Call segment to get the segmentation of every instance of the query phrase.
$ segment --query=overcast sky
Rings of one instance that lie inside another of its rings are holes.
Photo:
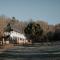
[[[5,15],[9,17],[13,17],[13,16],[20,20],[20,19],[23,20],[27,21],[28,19],[32,18],[34,20],[38,20],[36,19],[40,20],[39,19],[47,21],[49,24],[53,24],[60,23],[60,0],[0,0],[0,15]]]

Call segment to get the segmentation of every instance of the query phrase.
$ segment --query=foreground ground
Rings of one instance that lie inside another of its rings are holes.
[[[47,46],[49,45],[46,45],[42,46],[44,45],[38,46],[37,47],[38,43],[35,47],[35,45],[31,46],[16,46],[13,48],[6,49],[4,52],[0,53],[0,60],[60,60],[60,44],[57,44],[57,41],[56,44],[52,45]]]

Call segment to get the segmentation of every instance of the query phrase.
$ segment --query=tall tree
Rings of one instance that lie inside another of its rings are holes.
[[[40,25],[35,22],[30,22],[27,26],[24,31],[25,33],[28,37],[29,38],[33,40],[31,41],[35,41],[38,42],[41,35],[42,35],[43,31],[43,30],[40,26]]]

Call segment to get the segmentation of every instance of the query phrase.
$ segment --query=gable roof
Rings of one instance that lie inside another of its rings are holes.
[[[11,31],[10,34],[11,37],[16,37],[24,39],[26,39],[25,35],[17,32],[15,31]]]

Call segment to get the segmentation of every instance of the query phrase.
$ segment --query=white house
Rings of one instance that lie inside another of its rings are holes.
[[[16,31],[12,31],[9,33],[10,32],[6,32],[3,34],[7,36],[8,35],[9,35],[11,39],[17,43],[18,44],[23,44],[28,43],[26,44],[31,44],[31,41],[28,41],[25,35],[17,32]]]

